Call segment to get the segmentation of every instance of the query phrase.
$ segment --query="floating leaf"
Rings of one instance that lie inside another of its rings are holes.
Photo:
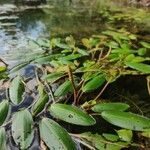
[[[132,131],[130,130],[122,129],[117,131],[118,135],[120,138],[120,139],[124,141],[131,142],[133,135]]]
[[[72,91],[73,88],[72,87],[71,81],[69,80],[66,81],[58,87],[58,90],[57,88],[54,94],[54,96],[58,97],[63,96],[69,92]]]
[[[43,78],[41,79],[45,80],[50,83],[53,83],[62,77],[64,74],[63,72],[56,72],[43,76]]]
[[[145,64],[141,63],[127,62],[126,61],[126,65],[131,68],[139,71],[143,73],[150,73],[150,65]]]
[[[119,103],[116,102],[112,103],[102,103],[96,104],[96,105],[92,107],[92,110],[95,112],[100,112],[110,110],[124,111],[128,109],[130,106],[124,103]]]
[[[6,133],[4,128],[0,128],[0,149],[2,150],[6,150],[7,149],[6,146]]]
[[[70,123],[79,125],[86,126],[94,125],[96,123],[94,118],[93,117],[89,115],[85,112],[78,108],[77,107],[64,104],[52,104],[50,108],[51,109],[49,109],[53,116],[62,120]]]
[[[20,148],[21,149],[26,149],[31,145],[34,135],[33,124],[33,120],[31,115],[29,111],[27,110],[22,110],[17,112],[13,115],[12,122],[12,135],[15,142]]]
[[[138,131],[143,131],[150,128],[150,119],[143,117],[139,115],[134,114],[129,112],[109,111],[103,111],[105,112],[101,112],[103,113],[101,114],[104,119],[110,123],[117,126],[127,129]]]
[[[8,100],[3,100],[0,104],[0,126],[3,124],[7,117],[9,109],[9,104]]]
[[[57,123],[52,120],[47,118],[43,118],[39,125],[40,130],[40,134],[41,138],[46,144],[50,149],[61,150],[61,149],[68,150],[76,150],[75,144],[74,143],[69,135],[65,129],[63,128]]]
[[[41,112],[44,108],[49,99],[49,97],[47,93],[44,89],[44,87],[40,84],[38,88],[39,92],[39,97],[37,101],[33,106],[32,108],[32,112],[33,116],[35,116]]]
[[[18,76],[14,78],[11,83],[9,90],[9,95],[12,102],[16,105],[20,104],[23,100],[23,98],[22,97],[25,90],[24,83],[23,85],[22,78],[19,76]]]
[[[97,76],[87,82],[82,88],[83,92],[89,92],[94,90],[98,88],[102,85],[103,85],[105,81],[105,77],[101,74]]]
[[[120,150],[125,147],[128,147],[128,143],[119,141],[117,142],[112,141],[111,143],[111,141],[104,138],[100,135],[98,134],[92,134],[89,132],[85,133],[79,134],[79,137],[83,139],[81,140],[86,140],[89,144],[89,141],[91,145],[98,150]]]

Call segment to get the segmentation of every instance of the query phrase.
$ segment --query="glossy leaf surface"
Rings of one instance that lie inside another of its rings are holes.
[[[116,103],[118,102],[114,103],[100,103],[92,107],[92,110],[95,112],[100,112],[110,110],[124,111],[128,109],[130,106],[124,103],[118,103],[120,102]]]
[[[43,118],[42,121],[41,121],[39,126],[40,130],[40,134],[41,138],[46,144],[50,149],[61,150],[61,149],[64,150],[76,150],[75,145],[71,138],[65,129],[60,126],[59,124],[52,120],[47,118]]]
[[[55,117],[64,121],[67,122],[74,124],[85,126],[95,125],[94,124],[96,123],[94,118],[82,110],[74,106],[72,106],[64,104],[52,104],[49,110],[50,110],[51,114]]]
[[[104,119],[110,123],[117,126],[127,129],[129,129],[137,131],[143,131],[150,128],[150,119],[134,114],[133,113],[117,111],[103,111],[105,112],[101,112],[103,113],[101,114]]]

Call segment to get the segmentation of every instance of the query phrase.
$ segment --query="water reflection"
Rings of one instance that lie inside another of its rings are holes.
[[[0,54],[8,57],[5,59],[14,58],[9,55],[19,55],[18,57],[27,53],[31,51],[31,47],[28,44],[28,38],[31,38],[35,40],[39,38],[45,37],[50,38],[50,36],[67,35],[71,34],[85,35],[91,33],[97,32],[99,27],[97,22],[92,21],[92,18],[95,14],[90,5],[81,5],[80,0],[75,3],[70,4],[70,0],[62,1],[54,0],[45,5],[39,6],[39,8],[24,6],[20,5],[16,5],[10,2],[4,1],[6,2],[0,5]],[[80,3],[80,8],[79,6]]]

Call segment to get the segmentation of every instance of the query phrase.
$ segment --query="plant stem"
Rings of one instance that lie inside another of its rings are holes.
[[[102,94],[105,90],[109,84],[111,82],[108,81],[100,92],[96,97],[96,98],[93,100],[98,101],[98,99]]]
[[[68,73],[69,79],[71,82],[73,87],[74,95],[74,103],[73,101],[74,105],[76,105],[77,101],[77,92],[76,87],[74,81],[73,74],[71,69],[69,65],[68,66]]]

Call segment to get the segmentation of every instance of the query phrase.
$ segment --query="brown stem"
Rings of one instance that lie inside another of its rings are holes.
[[[69,65],[68,66],[68,73],[69,79],[71,82],[73,87],[74,95],[74,102],[73,102],[76,106],[77,100],[77,92],[76,87],[74,81],[73,74],[71,69]]]
[[[109,84],[111,82],[108,81],[100,92],[96,97],[96,98],[93,100],[98,101],[97,99],[100,97]]]

